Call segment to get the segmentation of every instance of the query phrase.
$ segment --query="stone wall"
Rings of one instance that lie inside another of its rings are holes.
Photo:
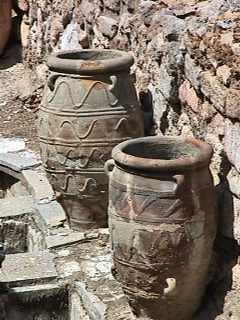
[[[44,61],[50,51],[94,47],[107,48],[115,48],[132,51],[136,62],[132,71],[136,79],[136,84],[149,127],[149,132],[155,130],[157,134],[195,136],[212,144],[215,152],[211,167],[219,197],[220,221],[220,228],[223,235],[240,241],[240,90],[240,7],[239,0],[211,0],[207,1],[187,0],[65,0],[19,0],[19,7],[24,13],[21,29],[25,63],[27,68],[33,70],[33,74],[39,78],[42,85],[45,74]],[[154,114],[155,126],[151,121],[152,106]]]

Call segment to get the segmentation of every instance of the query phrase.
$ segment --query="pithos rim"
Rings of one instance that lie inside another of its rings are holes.
[[[119,144],[112,151],[112,156],[116,163],[118,165],[136,170],[152,172],[161,172],[195,170],[195,169],[209,165],[213,152],[212,147],[207,143],[197,139],[192,138],[170,137],[145,137],[143,138],[132,139]]]
[[[106,74],[110,74],[127,70],[133,65],[134,61],[133,56],[129,53],[122,51],[118,50],[104,49],[83,49],[79,50],[61,51],[53,54],[49,57],[47,62],[49,69],[56,72],[76,74],[83,75]]]

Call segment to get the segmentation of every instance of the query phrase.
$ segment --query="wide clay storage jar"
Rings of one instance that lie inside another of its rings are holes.
[[[206,287],[213,244],[216,232],[215,198],[212,177],[208,168],[212,152],[211,147],[206,143],[193,139],[189,139],[165,137],[148,137],[126,141],[115,147],[112,154],[113,160],[109,160],[106,164],[106,170],[110,177],[109,198],[109,223],[111,231],[114,264],[113,273],[120,282],[136,315],[142,319],[171,320],[189,320],[199,306]]]
[[[107,226],[108,179],[104,172],[104,164],[111,156],[112,148],[121,142],[134,137],[143,136],[143,118],[139,106],[134,86],[131,82],[129,70],[133,62],[133,57],[127,53],[115,50],[93,50],[87,50],[63,52],[52,55],[48,60],[48,64],[50,72],[39,113],[38,122],[41,154],[44,166],[54,190],[61,194],[60,200],[66,211],[72,228],[80,230],[98,227],[103,227]]]

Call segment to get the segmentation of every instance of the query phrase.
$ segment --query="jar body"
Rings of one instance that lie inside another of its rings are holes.
[[[102,74],[87,76],[72,74],[51,72],[46,86],[42,103],[39,113],[38,122],[41,154],[44,166],[54,190],[62,194],[60,199],[67,213],[72,228],[79,230],[107,226],[107,196],[108,179],[104,172],[104,164],[111,156],[112,149],[115,145],[132,137],[143,136],[143,121],[137,98],[135,89],[130,80],[129,69],[115,74]]]
[[[9,39],[11,28],[11,8],[12,10],[11,0],[2,0],[0,3],[0,31],[1,29],[0,36],[0,54],[1,56]]]
[[[109,223],[111,232],[114,267],[114,275],[121,284],[136,315],[144,319],[189,320],[200,305],[207,283],[208,273],[213,244],[216,232],[216,216],[213,183],[208,167],[200,168],[195,171],[156,173],[138,172],[121,165],[117,164],[110,175],[109,198]]]

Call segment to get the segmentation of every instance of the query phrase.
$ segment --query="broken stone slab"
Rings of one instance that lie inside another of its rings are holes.
[[[11,293],[17,295],[18,299],[18,301],[25,302],[29,302],[33,301],[37,299],[38,300],[42,298],[53,297],[59,294],[64,290],[68,290],[63,285],[59,283],[55,284],[56,283],[52,284],[48,283],[46,284],[40,284],[27,286],[11,288]]]
[[[90,317],[90,319],[100,320],[104,320],[106,319],[105,314],[107,309],[105,304],[95,295],[87,290],[87,287],[85,283],[81,282],[75,282],[75,290],[79,295],[83,304],[84,307],[88,313]]]
[[[66,215],[64,210],[60,204],[56,201],[51,201],[47,203],[36,203],[34,207],[36,211],[40,218],[40,219],[44,226],[43,225],[43,229],[44,227],[48,229],[49,228],[57,227],[63,224],[66,220]]]
[[[30,196],[22,196],[24,197],[19,197],[5,198],[0,200],[0,219],[3,218],[15,217],[25,215],[29,215],[34,213],[33,205],[34,203],[33,198]]]
[[[0,165],[7,167],[15,171],[19,172],[25,169],[36,167],[40,165],[41,161],[37,159],[36,155],[28,151],[21,151],[23,152],[13,153],[0,153]]]
[[[54,262],[54,255],[46,251],[42,251],[35,253],[29,253],[13,254],[7,255],[2,267],[0,274],[0,282],[8,284],[9,287],[22,286],[33,284],[40,283],[40,284],[48,282],[57,278],[57,274]]]
[[[91,239],[98,238],[98,235],[95,236],[95,237],[82,232],[66,232],[64,233],[57,234],[55,235],[51,235],[47,236],[45,240],[47,245],[47,246],[48,249],[52,249],[70,245],[81,242],[90,240]]]
[[[25,150],[25,143],[23,139],[17,138],[6,138],[0,137],[0,154],[2,153],[17,152]]]
[[[28,170],[23,170],[22,172],[23,178],[23,182],[26,186],[28,190],[37,202],[41,202],[41,201],[45,200],[48,202],[55,199],[55,194],[44,172],[39,170],[34,170],[30,169]]]
[[[109,239],[109,231],[107,228],[103,228],[92,230],[90,230],[86,232],[79,232],[73,231],[69,229],[62,229],[62,230],[59,228],[51,230],[51,235],[46,236],[45,239],[46,244],[48,249],[58,249],[58,248],[70,246],[74,244],[80,243],[87,242],[91,240],[98,239],[102,238]]]
[[[70,299],[70,320],[80,320],[78,319],[85,320],[90,320],[89,316],[84,308],[82,304],[81,297],[75,292],[71,292]]]

